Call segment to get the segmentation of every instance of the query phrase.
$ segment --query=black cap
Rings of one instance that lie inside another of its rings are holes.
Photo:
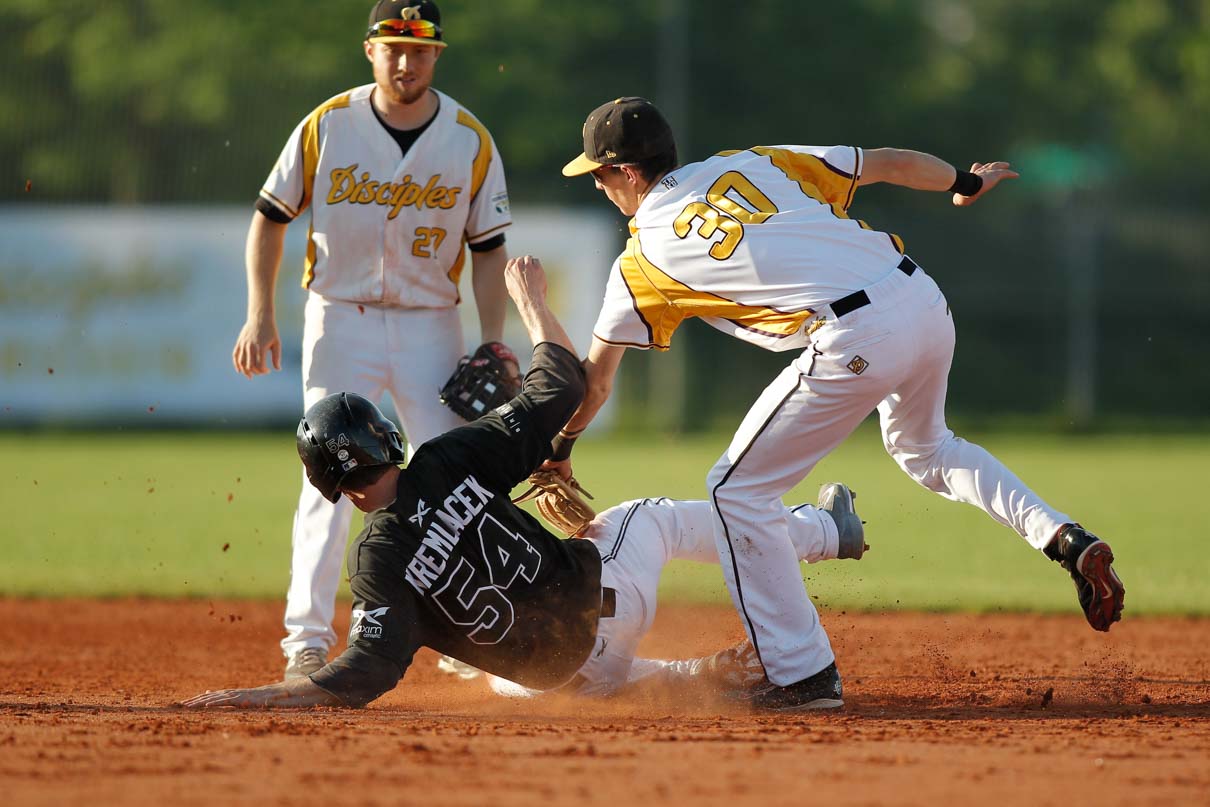
[[[640,97],[622,97],[602,105],[589,114],[583,128],[583,153],[562,168],[563,176],[582,175],[602,166],[635,163],[675,149],[675,141],[671,128],[662,114],[650,101]]]
[[[432,0],[378,0],[370,11],[366,40],[378,42],[406,42],[444,47],[448,44],[443,39],[440,10]]]

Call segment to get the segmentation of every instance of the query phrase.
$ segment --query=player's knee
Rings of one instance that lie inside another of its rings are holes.
[[[732,472],[732,465],[716,465],[707,476],[707,487],[716,506],[749,504],[779,498],[769,486],[769,482],[748,474]]]
[[[934,492],[942,492],[945,488],[943,468],[939,460],[943,447],[941,444],[928,447],[918,447],[908,450],[892,446],[887,447],[888,453],[906,474],[923,487]]]

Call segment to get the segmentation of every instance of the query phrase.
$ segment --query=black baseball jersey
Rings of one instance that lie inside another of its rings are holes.
[[[520,395],[482,418],[423,444],[400,475],[396,502],[367,516],[366,527],[348,552],[347,565],[355,604],[347,651],[311,679],[349,705],[363,705],[395,687],[418,648],[426,646],[523,685],[545,690],[568,681],[585,661],[594,643],[601,606],[601,557],[591,541],[559,539],[510,501],[509,493],[550,455],[551,441],[584,397],[584,371],[575,355],[549,342],[537,346]]]

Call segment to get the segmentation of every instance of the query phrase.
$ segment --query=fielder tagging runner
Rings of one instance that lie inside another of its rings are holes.
[[[954,205],[967,206],[1016,173],[1004,162],[976,164],[966,173],[929,154],[905,150],[799,146],[753,147],[679,167],[673,133],[660,112],[646,99],[627,97],[603,104],[589,115],[583,127],[583,153],[563,168],[564,176],[591,174],[598,189],[630,219],[630,242],[612,267],[587,362],[587,398],[556,440],[553,467],[568,478],[572,445],[608,396],[625,348],[668,350],[675,329],[688,317],[701,317],[712,326],[769,350],[799,353],[750,408],[728,449],[708,475],[715,536],[728,588],[770,681],[777,685],[756,698],[766,709],[812,703],[831,678],[835,655],[803,585],[791,536],[805,514],[788,512],[780,498],[850,434],[871,411],[878,410],[886,450],[913,480],[947,498],[977,506],[1063,566],[1075,581],[1081,607],[1093,629],[1104,631],[1120,618],[1125,593],[1108,545],[1043,500],[986,450],[955,436],[945,423],[945,396],[956,334],[948,305],[934,280],[908,255],[900,238],[847,216],[857,187],[879,182],[951,194]],[[822,518],[813,524],[831,541],[831,520]]]
[[[399,433],[368,399],[349,393],[331,394],[309,408],[298,429],[298,446],[309,480],[328,501],[345,496],[368,515],[365,529],[349,551],[348,564],[355,609],[346,652],[313,674],[253,689],[212,691],[184,702],[189,707],[362,706],[396,686],[419,648],[425,645],[528,689],[587,695],[607,695],[636,680],[662,676],[675,684],[709,684],[750,701],[770,687],[749,642],[705,658],[678,662],[634,659],[637,645],[654,620],[659,572],[673,558],[718,562],[709,503],[653,499],[629,502],[601,513],[586,529],[586,538],[558,539],[509,499],[509,493],[550,455],[552,438],[584,398],[584,371],[568,337],[545,303],[545,276],[536,260],[519,259],[508,264],[508,285],[536,349],[521,394],[486,416],[423,444],[403,470],[404,451]],[[833,527],[790,531],[797,557],[809,561],[861,554],[864,531],[843,485],[828,485],[823,491],[832,506],[811,512]],[[840,682],[833,666],[833,686],[821,692],[813,708],[842,706]]]
[[[319,106],[295,128],[259,195],[247,243],[248,316],[232,354],[236,370],[250,377],[280,368],[280,344],[274,314],[274,292],[287,224],[310,208],[311,220],[302,285],[308,290],[302,346],[304,409],[335,391],[354,391],[374,401],[389,393],[412,448],[464,422],[438,401],[438,392],[464,352],[459,314],[459,282],[469,244],[473,268],[472,282],[485,348],[516,369],[516,358],[500,342],[505,318],[504,231],[511,223],[503,166],[488,130],[457,101],[431,87],[436,63],[445,46],[439,9],[431,0],[378,0],[371,10],[363,48],[375,81],[337,95]],[[304,480],[293,527],[293,553],[282,644],[288,678],[306,675],[322,667],[336,638],[331,623],[352,511],[347,501],[329,502]]]

